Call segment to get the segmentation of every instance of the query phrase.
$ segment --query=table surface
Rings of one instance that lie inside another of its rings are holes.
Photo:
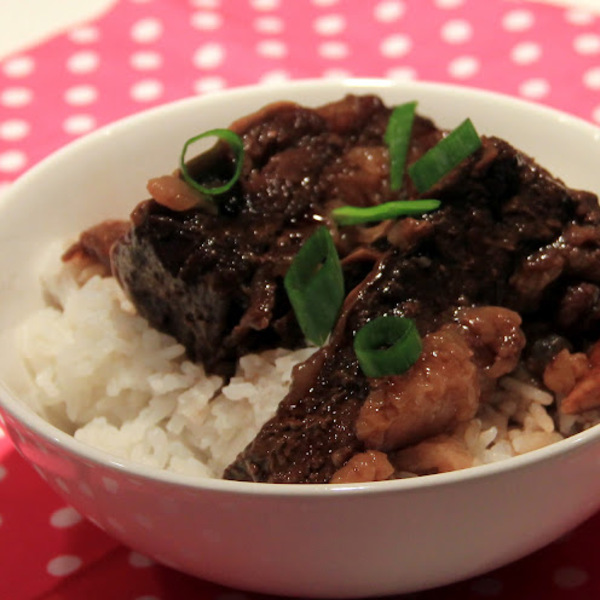
[[[0,3],[0,191],[52,151],[108,122],[180,98],[253,83],[320,77],[380,77],[445,82],[497,91],[554,107],[600,125],[600,0],[536,2],[509,0],[253,0],[238,2],[219,0],[65,0],[22,0]],[[259,598],[182,575],[118,544],[64,503],[18,455],[0,427],[0,600],[107,598],[138,600]],[[600,513],[564,538],[522,560],[481,577],[410,597],[417,600],[472,598],[578,600],[600,597],[600,573],[593,564],[600,534]]]

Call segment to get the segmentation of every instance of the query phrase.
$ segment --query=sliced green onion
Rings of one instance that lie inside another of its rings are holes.
[[[340,261],[331,235],[326,227],[320,227],[307,239],[294,259],[284,279],[284,285],[298,322],[306,338],[317,345],[323,345],[336,321],[344,299],[344,281]]]
[[[230,130],[226,129],[213,129],[188,139],[185,143],[180,156],[180,168],[182,176],[186,183],[204,195],[213,196],[228,192],[240,177],[243,164],[244,152],[242,139],[237,134]],[[215,136],[228,143],[234,152],[236,161],[234,174],[228,182],[220,186],[212,187],[208,187],[200,184],[190,175],[185,162],[185,156],[190,145],[202,139]]]
[[[393,219],[404,216],[418,215],[438,209],[441,203],[439,200],[431,199],[422,199],[420,200],[403,200],[386,202],[379,205],[367,207],[342,206],[332,210],[331,215],[337,224],[343,226],[382,221],[388,219]]]
[[[417,360],[422,350],[422,343],[414,321],[408,318],[393,316],[382,316],[370,321],[357,332],[354,339],[354,347],[361,369],[367,377],[378,377],[401,374],[408,370]]]
[[[470,119],[467,119],[429,150],[418,160],[409,167],[408,172],[420,194],[429,189],[439,180],[454,169],[466,158],[478,149],[481,144],[481,140]]]
[[[388,146],[390,159],[390,189],[395,190],[400,189],[403,181],[404,171],[409,145],[417,102],[410,102],[395,107],[390,116],[384,136],[384,140]]]

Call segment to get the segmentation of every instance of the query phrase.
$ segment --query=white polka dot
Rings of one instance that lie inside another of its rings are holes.
[[[321,57],[326,59],[335,60],[343,59],[349,55],[349,51],[348,47],[344,42],[336,41],[328,41],[320,44],[318,48],[318,52]]]
[[[81,522],[83,517],[72,507],[68,506],[57,510],[50,515],[50,523],[53,527],[61,529],[71,527]]]
[[[327,7],[332,6],[338,3],[339,0],[311,0],[312,4],[316,6],[323,7]]]
[[[13,108],[22,107],[30,103],[33,97],[33,94],[30,89],[22,87],[12,87],[4,90],[0,96],[0,103],[6,107]]]
[[[215,9],[220,6],[220,0],[191,0],[191,5],[200,8],[204,8]]]
[[[462,18],[449,21],[443,25],[441,32],[442,39],[448,43],[456,44],[468,41],[472,36],[472,27],[470,23]]]
[[[583,82],[586,87],[592,90],[600,90],[600,67],[594,67],[584,72],[583,77]]]
[[[479,596],[490,597],[498,596],[502,593],[503,585],[501,581],[497,579],[489,577],[481,577],[473,580],[469,588]]]
[[[92,72],[98,67],[100,60],[97,53],[90,51],[82,51],[74,54],[67,60],[67,69],[71,72],[77,74],[84,74]]]
[[[137,21],[132,27],[131,32],[131,36],[134,41],[138,43],[150,43],[156,41],[162,35],[163,29],[162,23],[159,19],[151,18],[150,17]]]
[[[595,107],[592,112],[591,115],[592,121],[593,119],[596,123],[600,124],[600,105],[596,107]]]
[[[346,79],[352,77],[352,73],[346,69],[335,68],[331,68],[333,69],[328,69],[323,72],[322,76],[327,79],[332,80],[341,80]]]
[[[463,5],[464,0],[435,0],[435,4],[438,8],[445,9],[452,9],[457,8]]]
[[[6,478],[7,474],[7,472],[6,468],[2,465],[0,465],[0,481],[1,481]]]
[[[532,99],[538,99],[542,98],[548,94],[550,90],[550,86],[547,80],[540,78],[532,78],[522,83],[519,87],[519,93],[523,96]]]
[[[565,12],[565,17],[566,21],[574,25],[583,26],[588,25],[594,22],[595,16],[591,12],[584,9],[574,8]]]
[[[149,517],[143,514],[138,514],[134,516],[135,521],[145,529],[150,530],[154,529],[154,524],[153,520]]]
[[[253,8],[258,11],[269,11],[278,8],[280,3],[279,0],[250,0],[250,3]]]
[[[70,493],[70,488],[66,481],[60,477],[55,477],[54,480],[55,485],[59,488],[64,492],[66,493]]]
[[[130,89],[130,94],[133,100],[140,102],[149,102],[158,99],[163,93],[163,85],[161,81],[151,79],[153,80],[145,80],[135,83]]]
[[[94,495],[92,490],[88,483],[87,483],[83,481],[81,482],[80,482],[78,487],[79,487],[80,492],[89,497],[93,497]]]
[[[78,27],[70,31],[68,36],[71,41],[75,43],[84,44],[90,43],[94,42],[98,40],[100,36],[97,27],[91,26],[81,26],[83,27]]]
[[[106,476],[102,476],[101,480],[102,484],[106,491],[110,493],[115,494],[119,491],[119,482],[114,479],[110,477]]]
[[[347,24],[343,15],[336,14],[334,15],[327,15],[317,18],[314,23],[314,30],[320,35],[326,36],[329,35],[337,35],[344,31]]]
[[[513,47],[510,54],[512,61],[520,65],[530,64],[538,60],[542,54],[542,49],[540,45],[534,42],[522,42]]]
[[[213,69],[219,67],[225,58],[225,50],[223,46],[217,43],[208,43],[197,49],[193,57],[193,63],[197,68],[206,69]]]
[[[576,37],[573,43],[574,48],[576,52],[583,55],[596,54],[600,53],[600,35],[591,33],[583,34]]]
[[[417,73],[415,69],[411,67],[406,66],[404,67],[396,67],[391,69],[387,71],[387,78],[397,81],[411,81],[417,79]]]
[[[14,141],[22,139],[27,136],[30,130],[30,126],[28,122],[20,119],[11,119],[0,124],[0,138],[10,141]],[[4,436],[0,429],[0,438]]]
[[[480,67],[478,59],[472,56],[461,56],[450,62],[448,69],[449,74],[456,79],[466,79],[471,77],[478,72]]]
[[[153,560],[140,553],[133,551],[129,553],[128,562],[132,567],[139,568],[146,568],[151,566],[155,563]]]
[[[528,29],[533,25],[535,18],[531,11],[523,9],[516,9],[508,12],[502,17],[502,25],[505,30],[512,32],[520,32]]]
[[[396,34],[386,38],[381,42],[380,49],[382,56],[389,58],[397,58],[406,55],[410,50],[412,46],[412,41],[409,36],[401,34]]]
[[[284,28],[284,23],[282,19],[278,17],[269,15],[258,17],[254,22],[254,26],[255,30],[261,33],[269,35],[270,34],[277,34],[283,32]]]
[[[152,79],[139,81],[130,87],[130,95],[133,100],[140,102],[149,102],[157,99],[163,94],[163,85],[160,81]]]
[[[56,557],[49,562],[47,566],[47,572],[51,575],[58,577],[68,576],[80,568],[82,564],[82,560],[78,557],[73,555],[62,555]]]
[[[63,129],[67,134],[74,135],[79,135],[87,133],[93,130],[96,126],[96,122],[93,116],[85,114],[76,114],[68,117],[63,123]],[[82,486],[85,484],[80,484],[81,491],[87,495],[92,496],[93,494],[88,486],[89,493],[86,493],[85,488]]]
[[[396,21],[402,17],[405,12],[405,3],[395,0],[385,0],[377,4],[374,9],[374,16],[377,21],[385,23]]]
[[[163,61],[162,56],[160,53],[152,51],[139,51],[131,55],[130,60],[130,65],[135,69],[141,71],[145,71],[157,69],[161,67]]]
[[[3,63],[2,68],[3,73],[8,77],[17,78],[25,77],[31,74],[34,70],[35,66],[35,62],[32,57],[26,56],[19,56],[7,60]]]
[[[222,26],[222,16],[218,13],[201,11],[194,13],[191,18],[191,25],[196,29],[206,31],[216,30]]]
[[[0,172],[11,173],[16,172],[24,168],[27,162],[26,155],[22,151],[16,150],[10,150],[0,154]]]
[[[287,47],[285,43],[279,40],[263,40],[258,43],[256,49],[258,54],[264,57],[269,58],[274,58],[276,59],[285,57],[287,54]]]
[[[575,589],[585,584],[589,579],[589,575],[584,569],[576,567],[566,566],[556,570],[553,575],[553,580],[556,586],[562,589]]]
[[[213,77],[205,77],[197,81],[194,86],[195,91],[199,94],[212,92],[222,90],[226,85],[225,80],[221,77],[215,76]]]
[[[262,75],[260,79],[261,83],[279,83],[287,81],[291,78],[288,72],[282,69],[278,70],[270,71]]]
[[[75,106],[87,105],[93,103],[97,98],[98,94],[96,88],[90,85],[81,85],[72,87],[66,90],[64,94],[65,101],[69,104]]]

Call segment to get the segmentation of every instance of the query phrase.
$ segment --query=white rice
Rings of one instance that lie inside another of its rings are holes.
[[[66,265],[43,281],[51,304],[32,316],[21,329],[21,353],[36,386],[30,402],[40,414],[81,441],[111,453],[146,465],[201,477],[219,477],[223,470],[254,437],[263,423],[273,415],[279,402],[287,392],[293,366],[309,357],[314,350],[310,348],[293,352],[279,349],[246,356],[239,361],[237,373],[225,387],[220,377],[206,375],[202,367],[186,359],[183,347],[171,337],[155,331],[138,315],[113,278],[103,278],[92,272],[81,273]],[[553,418],[554,396],[534,386],[524,372],[503,378],[493,398],[482,405],[477,417],[457,430],[456,435],[472,454],[474,465],[502,460],[556,442],[584,425],[600,421],[600,411],[592,411],[584,419],[572,417]]]
[[[171,337],[154,331],[134,310],[115,280],[94,275],[80,287],[73,272],[67,267],[44,281],[53,305],[36,312],[21,329],[21,352],[37,388],[30,401],[39,413],[80,440],[118,456],[148,465],[201,477],[217,477],[255,435],[262,424],[271,417],[288,388],[293,365],[308,358],[315,349],[303,349],[295,352],[275,350],[243,357],[239,362],[238,372],[224,388],[221,377],[205,375],[204,368],[185,359],[184,348]]]

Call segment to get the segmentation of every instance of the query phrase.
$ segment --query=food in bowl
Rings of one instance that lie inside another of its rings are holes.
[[[68,503],[119,541],[164,564],[230,587],[296,597],[368,597],[412,592],[479,575],[528,554],[558,538],[595,513],[599,505],[598,451],[600,428],[593,427],[536,451],[480,466],[427,476],[341,485],[256,483],[221,479],[218,468],[214,477],[197,476],[194,469],[206,470],[186,443],[200,436],[171,434],[182,423],[200,426],[203,410],[191,411],[193,392],[178,400],[185,388],[175,385],[194,371],[194,363],[172,357],[184,347],[147,329],[143,321],[129,318],[133,305],[118,292],[116,325],[125,335],[111,342],[101,338],[113,328],[109,320],[96,327],[95,346],[84,341],[73,349],[60,372],[78,388],[58,388],[69,400],[54,396],[55,408],[27,403],[30,381],[15,350],[17,327],[44,304],[38,275],[54,279],[42,263],[50,253],[54,262],[80,231],[106,219],[127,218],[135,202],[148,196],[143,187],[150,178],[172,170],[186,138],[251,113],[276,98],[287,98],[314,107],[349,94],[378,93],[391,107],[415,98],[423,114],[433,115],[440,126],[451,130],[468,115],[482,135],[499,133],[565,180],[583,189],[598,190],[598,135],[594,126],[552,110],[481,91],[415,82],[318,80],[240,89],[167,105],[106,127],[47,159],[8,190],[0,203],[0,238],[4,242],[0,273],[0,413],[16,448]],[[88,366],[104,356],[108,359],[97,375],[115,372],[116,357],[128,366],[117,373],[98,407],[110,410],[108,402],[114,399],[111,427],[96,446],[68,435],[78,426],[64,419],[66,411],[87,411],[87,401],[99,392]],[[69,315],[89,328],[97,324],[104,309],[96,302],[79,312],[76,301],[69,303]],[[221,404],[212,402],[223,448],[237,456],[227,438],[228,417]],[[45,342],[34,345],[37,352],[46,343],[58,351],[72,334],[58,328],[46,330]],[[226,408],[239,410],[244,423],[247,388],[237,388]],[[66,295],[74,280],[60,273],[56,290]],[[155,349],[152,361],[129,360],[144,349]],[[270,397],[271,389],[256,387],[257,397]],[[95,282],[116,283],[113,278],[90,278]],[[119,454],[101,449],[120,444]],[[126,411],[148,418],[137,421]],[[114,342],[116,354],[105,350]],[[133,332],[147,332],[134,340]],[[163,418],[172,425],[159,427]]]
[[[404,159],[393,149],[392,116],[400,114],[373,95],[352,95],[314,109],[287,102],[270,105],[230,126],[244,150],[227,140],[186,163],[173,175],[159,176],[147,184],[152,197],[136,206],[128,223],[108,221],[86,230],[64,255],[65,267],[46,281],[51,305],[26,322],[22,352],[38,386],[35,403],[49,419],[81,440],[141,462],[201,476],[274,483],[344,483],[429,475],[498,460],[558,441],[598,422],[597,384],[600,286],[600,209],[594,193],[572,190],[502,138],[484,136],[431,180],[427,176],[448,159],[429,160],[452,134],[416,112],[412,103],[397,106],[410,116]],[[305,294],[312,277],[324,273],[321,294]],[[294,281],[289,279],[295,265],[308,262],[308,267]],[[324,327],[313,318],[331,314]]]

